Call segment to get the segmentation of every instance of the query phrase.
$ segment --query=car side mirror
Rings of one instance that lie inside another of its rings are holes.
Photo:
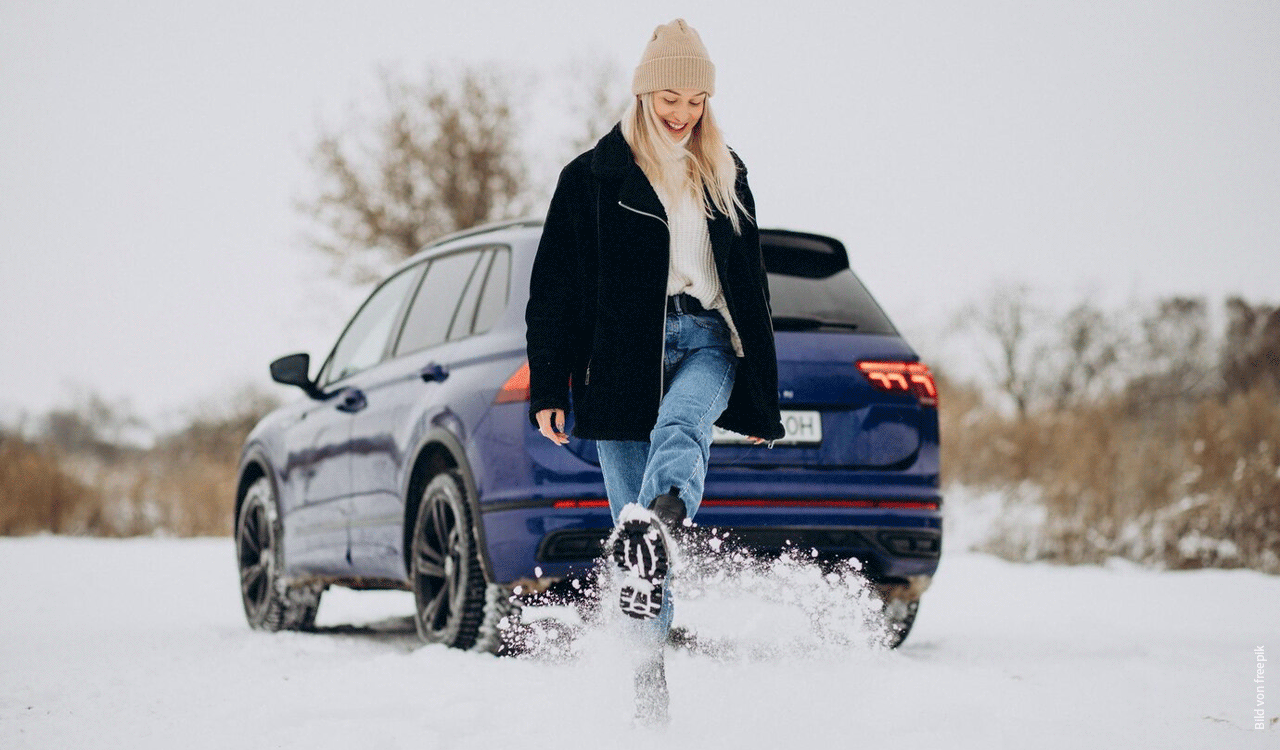
[[[272,379],[277,382],[301,388],[309,396],[314,399],[319,399],[323,396],[320,391],[310,379],[309,374],[310,359],[308,353],[297,353],[281,357],[271,363],[270,368]]]

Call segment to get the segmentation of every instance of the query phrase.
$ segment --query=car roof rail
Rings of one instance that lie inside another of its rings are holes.
[[[442,236],[428,243],[420,249],[424,250],[436,247],[455,240],[499,230],[516,227],[527,227],[542,226],[543,218],[539,216],[528,216],[520,218],[496,221],[478,225]]]

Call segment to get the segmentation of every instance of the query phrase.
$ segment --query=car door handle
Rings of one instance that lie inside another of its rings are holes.
[[[340,411],[348,413],[355,413],[360,411],[367,406],[367,401],[362,391],[354,387],[350,387],[343,390],[340,396],[336,408]]]
[[[444,381],[449,375],[447,368],[440,364],[432,361],[420,370],[420,375],[423,381],[428,382],[436,381],[439,382]]]

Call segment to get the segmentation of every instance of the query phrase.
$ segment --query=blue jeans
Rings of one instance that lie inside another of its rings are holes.
[[[737,357],[730,341],[728,326],[719,312],[709,310],[695,313],[677,309],[667,313],[664,352],[664,394],[649,441],[596,441],[599,458],[614,523],[624,505],[635,502],[647,508],[658,495],[670,493],[674,486],[685,505],[688,518],[693,519],[701,503],[709,457],[713,423],[726,409],[736,373]],[[655,634],[664,638],[673,617],[669,586],[658,617],[652,621]]]

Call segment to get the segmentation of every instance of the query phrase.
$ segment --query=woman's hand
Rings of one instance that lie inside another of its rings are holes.
[[[536,414],[540,432],[551,441],[559,445],[567,444],[569,436],[564,433],[565,413],[564,409],[554,408],[552,409],[543,409]]]

